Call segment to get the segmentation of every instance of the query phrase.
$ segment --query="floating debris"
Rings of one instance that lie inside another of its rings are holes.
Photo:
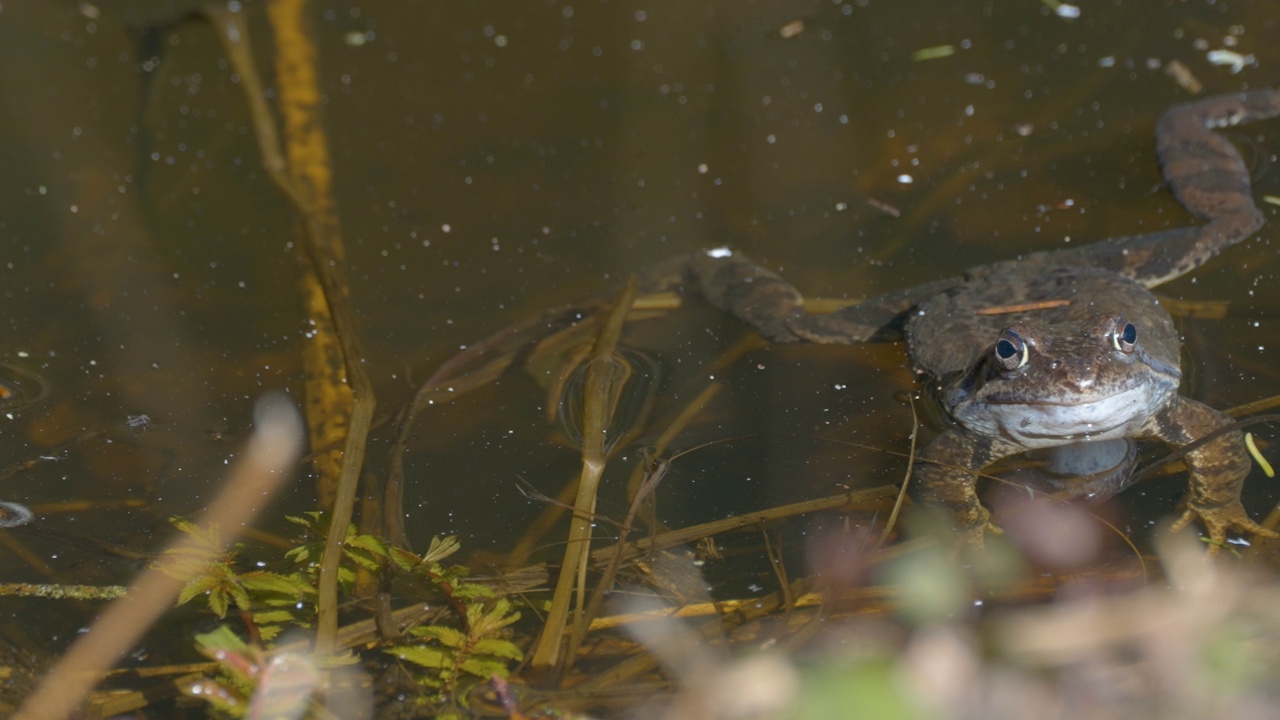
[[[918,50],[910,54],[913,61],[921,61],[942,58],[951,56],[955,54],[955,46],[951,44],[947,44]]]
[[[779,34],[782,38],[787,39],[797,36],[803,32],[805,28],[804,21],[797,19],[784,24],[779,30]]]
[[[1079,7],[1071,4],[1059,2],[1058,0],[1042,0],[1043,4],[1051,9],[1056,14],[1060,17],[1070,19],[1076,19],[1080,17],[1081,11]]]
[[[1276,477],[1274,469],[1261,453],[1255,443],[1252,433],[1245,433],[1245,443],[1249,452],[1268,478]]]
[[[350,47],[360,47],[365,45],[374,39],[374,32],[350,31],[345,34],[343,39],[345,44]]]
[[[1229,66],[1232,74],[1238,73],[1243,69],[1246,64],[1254,64],[1256,60],[1253,55],[1244,55],[1230,50],[1222,49],[1217,50],[1212,50],[1207,53],[1207,59],[1211,64],[1223,66]]]
[[[902,215],[899,209],[885,202],[873,198],[869,198],[865,201],[868,205],[892,217],[898,218]]]
[[[1175,59],[1167,62],[1163,67],[1165,74],[1174,79],[1176,83],[1190,94],[1197,94],[1203,91],[1203,85],[1186,65]]]
[[[126,419],[126,426],[135,433],[143,433],[150,429],[152,422],[151,418],[145,414],[129,415]]]

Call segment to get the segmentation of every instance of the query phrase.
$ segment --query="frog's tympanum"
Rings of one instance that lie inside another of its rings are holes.
[[[910,484],[916,500],[946,508],[970,540],[979,542],[992,520],[976,494],[977,472],[999,459],[1030,450],[1131,438],[1159,440],[1177,449],[1210,435],[1230,422],[1225,414],[1180,395],[1179,337],[1170,317],[1148,288],[1185,274],[1256,231],[1264,220],[1253,199],[1248,169],[1234,146],[1212,130],[1280,115],[1280,91],[1265,90],[1211,98],[1169,109],[1157,126],[1157,148],[1165,178],[1176,199],[1208,224],[1110,240],[1064,251],[1033,253],[1019,260],[980,266],[954,277],[883,295],[827,315],[805,315],[802,295],[779,276],[724,248],[689,258],[684,280],[714,304],[748,323],[764,336],[778,342],[850,343],[905,338],[910,362],[951,420],[950,426],[923,449]],[[1239,497],[1251,464],[1240,432],[1232,429],[1196,447],[1184,456],[1191,475],[1177,529],[1198,518],[1212,540],[1221,542],[1232,528],[1273,535],[1248,518]]]

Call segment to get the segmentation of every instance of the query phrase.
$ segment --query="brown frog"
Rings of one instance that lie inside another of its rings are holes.
[[[996,529],[976,493],[977,472],[999,459],[1029,450],[1138,438],[1157,439],[1177,449],[1212,434],[1231,422],[1223,413],[1178,394],[1180,342],[1171,318],[1147,289],[1195,269],[1226,248],[1252,235],[1264,222],[1254,202],[1248,169],[1234,146],[1212,130],[1280,115],[1280,91],[1266,90],[1215,97],[1171,108],[1157,124],[1157,149],[1166,181],[1181,204],[1208,224],[1114,239],[1065,251],[1035,253],[1018,260],[975,267],[958,276],[883,295],[827,315],[805,315],[802,295],[782,278],[725,247],[684,259],[684,280],[716,306],[743,320],[776,342],[851,343],[905,338],[910,362],[950,419],[950,426],[922,450],[909,486],[916,500],[948,509],[969,540],[980,543],[986,529]],[[1275,536],[1249,518],[1239,500],[1251,464],[1240,431],[1224,432],[1185,454],[1191,477],[1176,530],[1198,518],[1216,543],[1233,529]]]

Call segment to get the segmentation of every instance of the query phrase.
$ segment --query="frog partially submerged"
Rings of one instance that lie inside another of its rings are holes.
[[[684,282],[774,342],[846,343],[906,339],[910,362],[952,423],[921,451],[909,488],[916,500],[948,509],[960,531],[976,543],[993,525],[976,492],[977,472],[998,460],[1028,450],[1130,438],[1153,438],[1179,449],[1229,425],[1227,415],[1180,395],[1179,339],[1174,323],[1148,288],[1185,274],[1256,231],[1264,220],[1253,199],[1248,169],[1234,146],[1212,130],[1280,115],[1280,91],[1265,90],[1215,97],[1171,108],[1157,124],[1157,148],[1165,178],[1178,201],[1208,224],[1116,239],[1067,250],[1032,254],[1018,260],[975,267],[958,276],[883,295],[827,315],[805,315],[802,295],[782,278],[724,247],[685,260]],[[1218,544],[1233,529],[1275,536],[1248,517],[1239,498],[1251,464],[1239,430],[1225,431],[1185,454],[1191,477],[1175,530],[1198,518]]]

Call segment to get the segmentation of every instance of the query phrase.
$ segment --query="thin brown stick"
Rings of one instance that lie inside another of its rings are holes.
[[[640,539],[627,543],[626,558],[700,540],[705,537],[757,526],[763,523],[797,515],[843,508],[857,508],[896,497],[898,490],[895,486],[887,485],[784,505],[669,531],[647,538]],[[616,544],[591,551],[591,563],[603,566],[617,550]]]
[[[900,512],[905,503],[908,489],[916,457],[916,451],[920,429],[920,425],[914,401],[911,401],[910,406],[912,414],[912,430],[907,458],[908,462],[896,501],[888,519],[874,549],[878,549],[884,546],[896,524]]]
[[[974,315],[989,316],[1027,312],[1061,307],[1072,304],[1069,299],[1050,300],[1007,305],[982,308],[974,311]]]

